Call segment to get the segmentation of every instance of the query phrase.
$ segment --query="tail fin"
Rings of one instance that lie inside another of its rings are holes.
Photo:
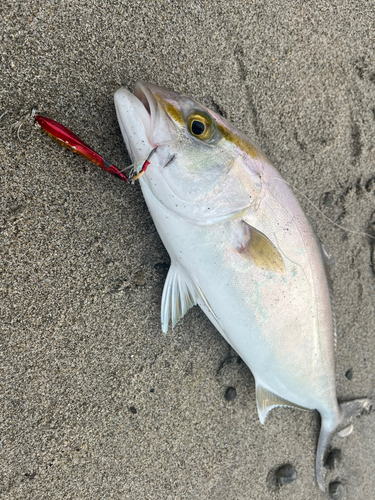
[[[324,483],[325,475],[324,461],[327,450],[335,433],[343,430],[350,426],[356,417],[371,411],[373,403],[370,399],[358,399],[340,404],[340,413],[338,423],[337,421],[333,424],[326,419],[322,417],[321,429],[318,444],[316,460],[316,471],[317,481],[321,490],[325,491]]]

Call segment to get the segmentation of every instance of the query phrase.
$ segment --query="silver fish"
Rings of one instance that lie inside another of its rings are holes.
[[[171,258],[171,264],[162,295],[161,318],[162,328],[165,333],[170,322],[174,325],[197,303],[222,335],[248,365],[255,377],[257,406],[261,424],[272,407],[285,406],[319,410],[322,421],[316,459],[316,474],[319,487],[324,490],[324,461],[326,450],[335,432],[349,433],[351,424],[356,416],[371,408],[371,400],[361,399],[339,404],[336,396],[334,366],[334,345],[335,327],[329,274],[332,258],[317,237],[289,186],[260,150],[222,117],[186,96],[154,85],[138,82],[133,93],[121,87],[115,94],[115,104],[121,131],[132,161],[142,163],[156,147],[147,171],[139,178],[143,194],[159,234]]]

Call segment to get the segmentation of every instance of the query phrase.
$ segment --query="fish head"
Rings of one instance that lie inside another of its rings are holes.
[[[200,225],[212,224],[235,217],[257,203],[262,192],[262,155],[244,136],[221,116],[185,95],[151,84],[140,82],[135,85],[134,94],[123,88],[115,92],[115,104],[120,127],[128,150],[132,160],[139,163],[139,170],[153,149],[157,149],[150,159],[150,165],[140,181],[145,198],[152,196],[169,211]]]

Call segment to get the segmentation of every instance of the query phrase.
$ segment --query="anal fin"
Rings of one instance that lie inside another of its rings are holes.
[[[259,418],[262,425],[264,424],[266,417],[270,410],[276,407],[280,406],[293,407],[305,410],[307,409],[284,399],[280,397],[269,391],[260,385],[258,383],[256,387],[256,392],[257,406]]]

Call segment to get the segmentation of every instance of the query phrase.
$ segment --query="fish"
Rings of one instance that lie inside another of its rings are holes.
[[[137,82],[133,93],[123,87],[115,92],[114,101],[121,132],[132,162],[141,165],[149,158],[147,171],[138,171],[140,186],[153,221],[171,260],[161,299],[161,324],[163,333],[180,321],[191,307],[198,305],[223,337],[241,357],[253,373],[256,387],[256,402],[261,425],[272,408],[283,406],[318,411],[322,419],[316,454],[316,476],[319,487],[325,489],[325,456],[335,432],[350,433],[354,418],[372,409],[372,400],[362,398],[338,404],[335,383],[335,326],[331,271],[333,259],[324,244],[319,240],[289,185],[260,149],[223,117],[187,96],[153,84]]]

